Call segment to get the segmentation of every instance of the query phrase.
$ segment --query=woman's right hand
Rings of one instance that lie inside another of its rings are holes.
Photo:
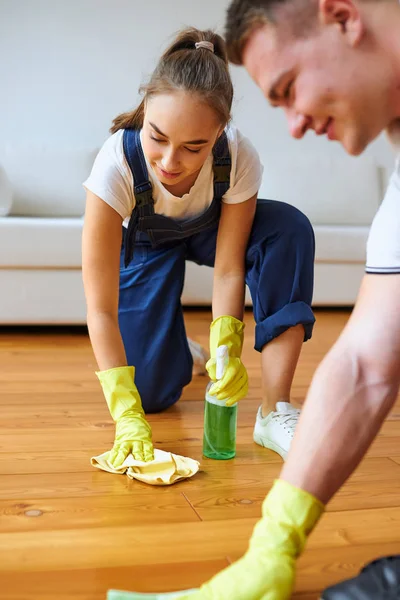
[[[116,422],[116,426],[115,441],[108,460],[115,468],[119,468],[130,453],[135,460],[146,461],[152,461],[154,457],[151,428],[144,415],[139,413],[134,410],[127,410]]]
[[[145,417],[139,393],[134,381],[135,371],[134,367],[124,366],[97,372],[111,416],[116,424],[116,431],[114,445],[108,461],[115,467],[120,467],[130,453],[136,460],[149,461],[154,460],[154,454],[151,429]]]
[[[88,309],[88,324],[90,336],[97,362],[102,370],[97,373],[112,417],[116,424],[115,441],[108,460],[116,467],[120,466],[130,453],[137,460],[149,461],[154,459],[151,437],[151,429],[145,418],[140,396],[134,381],[135,368],[126,366],[116,367],[107,369],[107,365],[126,365],[126,356],[118,322],[118,306],[120,266],[120,252],[122,240],[122,217],[102,199],[88,189],[83,236],[83,276]]]

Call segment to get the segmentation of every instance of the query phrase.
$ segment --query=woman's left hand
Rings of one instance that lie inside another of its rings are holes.
[[[214,383],[209,390],[209,394],[216,397],[219,400],[226,400],[226,405],[231,406],[246,396],[248,391],[248,376],[247,371],[241,360],[244,332],[244,323],[240,320],[228,315],[216,318],[211,324],[210,329],[210,351],[211,357],[206,366],[210,378]],[[217,360],[218,348],[226,347],[227,355],[225,367],[221,376],[217,381]]]
[[[231,406],[246,396],[248,392],[248,376],[247,371],[240,358],[234,357],[229,357],[229,361],[226,367],[223,377],[217,381],[216,374],[216,359],[212,358],[207,362],[206,367],[210,378],[214,383],[208,392],[211,396],[215,396],[219,400],[226,400],[226,405]]]

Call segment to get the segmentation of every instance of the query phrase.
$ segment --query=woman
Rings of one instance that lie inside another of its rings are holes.
[[[117,431],[110,461],[118,467],[131,452],[137,460],[153,460],[153,446],[145,412],[160,412],[175,403],[191,379],[193,362],[186,335],[180,299],[184,282],[186,260],[214,267],[213,318],[210,329],[210,359],[206,369],[215,383],[215,350],[224,343],[229,347],[229,363],[223,378],[213,385],[210,393],[234,403],[247,394],[247,372],[241,361],[245,281],[252,295],[256,328],[255,348],[262,353],[264,397],[256,419],[255,441],[286,456],[299,414],[290,404],[290,389],[302,342],[311,336],[314,318],[310,307],[313,283],[314,238],[310,222],[296,209],[283,203],[256,199],[263,171],[255,148],[230,122],[233,93],[223,39],[212,31],[184,30],[162,56],[148,84],[142,88],[143,99],[137,109],[118,116],[85,184],[87,200],[83,239],[83,274],[88,310],[88,330],[100,371],[98,375]]]

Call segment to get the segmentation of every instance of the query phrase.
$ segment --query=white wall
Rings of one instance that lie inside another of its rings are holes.
[[[176,30],[186,25],[222,28],[227,0],[148,0],[0,0],[0,143],[26,143],[88,148],[99,146],[106,137],[112,118],[121,111],[129,109],[136,104],[139,84],[152,69],[162,49]],[[236,123],[254,142],[265,164],[274,153],[288,156],[288,175],[290,171],[289,161],[310,154],[344,155],[340,147],[309,134],[304,142],[293,141],[289,136],[283,114],[268,107],[261,94],[243,69],[232,68],[236,91],[234,114]],[[393,161],[388,145],[381,139],[369,148],[368,153],[384,166],[391,166]],[[265,181],[262,192],[268,196],[268,187]]]
[[[196,2],[187,0],[92,0],[0,0],[0,130],[1,142],[13,141],[16,135],[28,141],[51,142],[67,145],[99,145],[105,137],[112,118],[120,111],[130,108],[136,103],[138,85],[152,69],[162,49],[176,30],[185,25],[222,28],[228,0],[203,0]],[[287,152],[294,153],[310,151],[335,153],[338,149],[322,140],[313,139],[313,134],[300,144],[289,138],[283,115],[267,107],[265,101],[244,70],[233,67],[233,74],[236,86],[235,121],[252,139],[266,159],[271,152]],[[369,151],[386,165],[391,157],[384,144],[379,142]]]
[[[100,144],[107,134],[112,118],[118,113],[135,105],[140,82],[153,69],[161,51],[176,30],[186,25],[195,24],[200,27],[218,26],[223,20],[225,2],[210,0],[195,2],[183,0],[42,0],[0,0],[0,79],[2,92],[0,96],[0,132],[2,140],[12,140],[15,135],[21,135],[29,141],[46,141],[75,145],[79,139],[83,145]]]

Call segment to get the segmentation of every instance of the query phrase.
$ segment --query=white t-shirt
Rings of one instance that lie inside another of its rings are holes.
[[[388,132],[389,138],[394,147],[397,157],[395,169],[392,175],[383,201],[374,219],[370,232],[367,245],[367,260],[366,271],[369,273],[400,273],[400,119]]]
[[[95,160],[90,176],[83,184],[85,188],[91,191],[116,210],[124,221],[123,226],[127,227],[131,214],[135,206],[135,200],[133,188],[133,177],[123,151],[123,130],[120,130],[108,138],[100,150]],[[146,163],[149,177],[153,187],[153,197],[155,204],[155,212],[175,219],[191,218],[202,214],[212,202],[213,196],[213,157],[211,153],[203,166],[194,184],[188,193],[181,197],[177,197],[172,194],[160,183],[147,159]],[[225,130],[227,136],[231,157],[232,164],[229,189],[223,197],[224,202],[232,204],[244,202],[258,193],[261,183],[263,169],[257,152],[249,140],[241,134],[235,126],[229,125]]]

